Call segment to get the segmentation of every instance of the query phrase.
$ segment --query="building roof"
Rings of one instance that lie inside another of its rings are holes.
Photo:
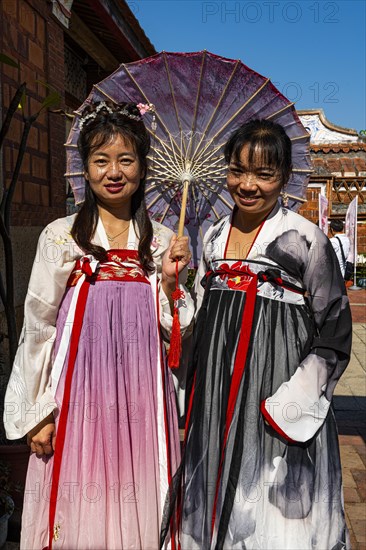
[[[326,118],[323,109],[317,110],[299,110],[298,114],[302,123],[311,136],[311,144],[350,143],[356,143],[362,140],[356,130],[342,127],[332,123]]]
[[[117,61],[117,65],[123,62],[130,62],[153,55],[157,52],[141,27],[125,0],[74,0],[72,7],[72,11],[93,33],[97,38],[114,57]]]
[[[315,144],[311,143],[310,148],[311,152],[318,153],[316,152],[331,153],[349,153],[353,152],[366,151],[366,142],[351,143],[344,144],[346,143],[333,143]]]
[[[352,157],[348,156],[323,156],[312,155],[312,158],[314,170],[312,177],[313,180],[318,175],[329,175],[337,177],[366,177],[366,156],[363,157],[357,156]]]

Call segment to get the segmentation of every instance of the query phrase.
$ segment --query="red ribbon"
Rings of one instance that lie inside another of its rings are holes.
[[[78,349],[78,346],[90,284],[90,278],[92,271],[89,259],[85,257],[81,267],[86,277],[80,288],[71,335],[69,357],[65,381],[64,393],[62,403],[56,438],[56,442],[53,460],[53,469],[51,490],[49,516],[49,541],[48,546],[45,550],[52,550],[52,546],[54,533],[54,526],[62,459],[66,433],[67,421],[69,410],[72,378]]]

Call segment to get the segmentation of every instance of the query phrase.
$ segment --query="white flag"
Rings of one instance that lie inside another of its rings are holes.
[[[319,227],[327,236],[328,234],[328,200],[324,195],[320,194],[319,195]]]
[[[347,210],[345,222],[345,232],[350,242],[350,247],[348,256],[346,260],[352,263],[355,263],[355,258],[357,258],[357,215],[358,197],[356,196],[351,202]]]

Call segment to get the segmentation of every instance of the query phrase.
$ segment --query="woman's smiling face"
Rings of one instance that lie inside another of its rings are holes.
[[[107,143],[98,147],[92,151],[89,157],[85,177],[88,181],[92,190],[100,203],[106,206],[116,207],[131,203],[131,198],[138,188],[142,177],[142,172],[139,160],[132,144],[121,135],[117,134]]]
[[[282,185],[281,177],[278,169],[264,162],[259,150],[255,152],[251,164],[249,161],[249,145],[244,145],[240,151],[240,155],[238,159],[231,158],[228,169],[227,180],[228,189],[239,211],[248,215],[252,218],[257,217],[262,220],[272,209],[276,203],[281,191]]]

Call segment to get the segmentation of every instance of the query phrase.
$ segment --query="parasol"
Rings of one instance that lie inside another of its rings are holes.
[[[223,156],[223,146],[232,132],[240,125],[254,118],[269,119],[281,124],[292,141],[293,161],[293,170],[287,189],[289,197],[289,208],[296,210],[304,199],[311,170],[309,147],[310,136],[301,123],[293,104],[279,92],[271,82],[238,60],[228,59],[204,51],[192,53],[171,53],[163,52],[139,61],[121,65],[113,74],[94,86],[84,104],[75,112],[76,116],[67,141],[67,177],[74,191],[76,204],[83,201],[85,183],[82,164],[76,145],[79,133],[79,122],[80,114],[87,103],[109,99],[114,102],[152,103],[155,107],[155,116],[150,111],[143,116],[152,139],[146,188],[146,203],[151,218],[166,225],[176,231],[180,216],[180,234],[184,225],[189,235],[193,254],[192,264],[196,267],[199,260],[203,235],[210,224],[230,212],[232,208],[232,200],[226,188],[226,166]]]

